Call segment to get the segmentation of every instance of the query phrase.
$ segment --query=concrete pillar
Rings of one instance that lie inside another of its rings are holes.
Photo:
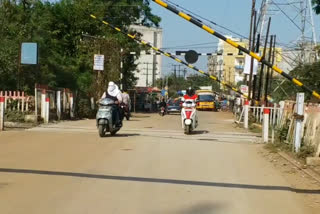
[[[57,91],[56,101],[57,111],[57,115],[59,121],[61,118],[61,91]]]
[[[94,97],[91,97],[90,101],[91,103],[91,110],[94,110],[95,108]]]
[[[3,131],[4,129],[4,113],[5,109],[4,107],[5,99],[4,97],[0,97],[0,131]]]
[[[45,107],[46,103],[46,90],[44,89],[42,90],[41,99],[41,118],[44,119],[45,119],[45,113],[46,105]]]
[[[248,124],[249,118],[249,101],[246,100],[244,106],[244,128],[247,129],[249,128]],[[241,121],[241,118],[240,119]]]
[[[270,109],[265,108],[263,112],[264,117],[263,118],[263,141],[264,143],[268,143],[269,135],[269,119]]]
[[[44,121],[47,125],[49,123],[49,119],[50,109],[50,98],[46,98],[45,103],[45,116]]]
[[[25,110],[25,99],[24,92],[22,92],[21,99],[22,103],[21,107],[21,111],[24,112]]]
[[[294,144],[295,146],[295,152],[299,152],[301,147],[302,129],[303,119],[301,118],[297,118],[295,122],[296,123],[295,130]],[[304,93],[297,93],[296,102],[296,114],[301,117],[304,116]]]

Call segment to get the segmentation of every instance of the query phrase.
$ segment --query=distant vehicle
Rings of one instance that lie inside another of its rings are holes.
[[[175,99],[173,100],[169,100],[167,104],[167,112],[170,113],[180,113],[181,111],[181,100],[179,99]]]
[[[214,111],[215,109],[215,104],[214,99],[215,97],[213,91],[209,90],[197,90],[196,93],[198,96],[197,109],[200,110],[207,110]]]

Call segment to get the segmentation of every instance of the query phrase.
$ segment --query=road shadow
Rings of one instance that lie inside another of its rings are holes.
[[[204,203],[200,203],[198,204],[192,205],[189,207],[183,209],[176,212],[174,213],[183,214],[213,214],[223,213],[223,209],[225,208],[225,205],[219,203],[205,202]]]
[[[110,135],[110,134],[105,136],[104,138],[120,138],[124,137],[122,138],[129,137],[140,136],[140,134],[133,134],[119,133],[120,134],[112,135],[114,136]]]
[[[189,135],[197,135],[206,134],[210,132],[206,130],[205,130],[196,130],[192,131]]]
[[[204,181],[183,180],[169,179],[154,178],[140,177],[122,176],[106,175],[100,174],[78,173],[72,172],[52,171],[25,169],[0,168],[0,172],[5,173],[29,174],[44,175],[57,176],[76,177],[83,178],[100,179],[109,180],[126,181],[135,182],[156,183],[182,185],[200,186],[211,187],[225,188],[238,189],[259,190],[264,191],[278,191],[293,192],[303,194],[320,194],[320,189],[300,189],[287,186],[262,185],[241,184],[233,183],[214,182]]]

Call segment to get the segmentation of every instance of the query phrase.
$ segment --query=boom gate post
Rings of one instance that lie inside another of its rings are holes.
[[[0,97],[0,131],[3,131],[4,129],[4,113],[5,109],[4,107],[5,97]]]

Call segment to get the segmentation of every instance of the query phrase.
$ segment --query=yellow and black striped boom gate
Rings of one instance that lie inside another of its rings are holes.
[[[185,13],[181,11],[180,11],[173,6],[161,0],[152,0],[152,1],[174,13],[188,21],[211,34],[216,37],[226,42],[232,46],[249,55],[272,69],[281,75],[306,91],[310,93],[315,97],[319,99],[320,99],[320,94],[317,92],[312,90],[308,87],[303,84],[302,82],[286,73],[275,65],[267,61],[263,58],[259,56],[255,53],[243,47],[237,43],[217,32],[208,26],[203,24],[202,22]]]
[[[204,75],[205,75],[211,79],[220,83],[225,86],[249,99],[247,95],[243,93],[238,89],[230,85],[223,81],[219,80],[216,76],[210,75],[210,74],[199,69],[197,67],[190,64],[176,57],[171,54],[151,45],[150,43],[138,38],[134,35],[127,33],[123,31],[119,28],[114,26],[106,21],[101,19],[98,19],[95,15],[91,14],[90,16],[94,19],[101,21],[104,24],[125,35],[129,37],[137,42],[146,46],[170,58],[194,70]]]

